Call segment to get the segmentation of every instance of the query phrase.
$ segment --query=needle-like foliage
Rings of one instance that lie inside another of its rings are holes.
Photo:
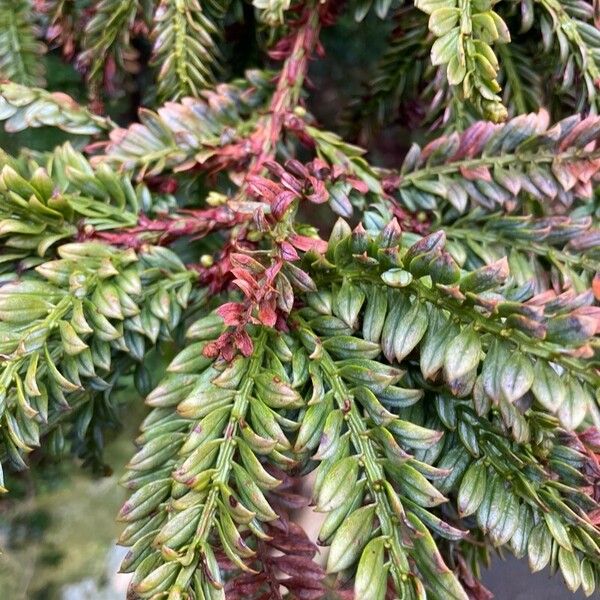
[[[55,146],[0,153],[0,490],[7,493],[13,472],[28,468],[29,455],[75,456],[102,472],[104,435],[124,415],[117,391],[124,388],[131,403],[141,396],[148,408],[122,483],[131,493],[117,517],[125,524],[119,543],[129,548],[120,569],[131,574],[128,597],[176,600],[240,599],[483,600],[493,597],[481,582],[481,571],[496,551],[527,559],[532,570],[560,571],[568,589],[592,596],[600,582],[600,292],[598,49],[597,10],[583,0],[495,3],[478,0],[423,0],[401,7],[389,2],[199,2],[192,0],[67,2],[0,3],[0,47],[0,115],[6,134],[51,127],[70,138]],[[328,130],[312,115],[325,103],[319,71],[307,86],[310,62],[323,54],[322,28],[337,49],[337,23],[347,15],[361,28],[380,27],[385,45],[372,81],[339,112],[364,149]],[[88,109],[66,94],[41,88],[43,46],[38,35],[79,67],[93,102]],[[403,134],[401,150],[386,153],[384,169],[365,157],[380,157],[388,124]],[[312,540],[300,525],[306,510],[321,515],[319,533]],[[113,100],[128,99],[136,118]]]

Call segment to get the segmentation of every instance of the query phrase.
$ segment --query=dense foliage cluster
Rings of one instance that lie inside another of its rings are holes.
[[[125,525],[119,542],[129,548],[121,570],[132,575],[129,597],[176,600],[259,599],[486,600],[492,597],[479,578],[496,550],[528,559],[531,569],[560,571],[567,587],[591,595],[600,584],[600,309],[600,115],[600,20],[597,3],[586,0],[422,0],[400,6],[389,0],[302,0],[0,0],[0,119],[9,135],[37,128],[58,128],[65,140],[55,146],[0,154],[0,492],[5,472],[27,469],[29,457],[76,455],[92,468],[103,468],[103,437],[126,410],[114,393],[125,385],[136,402],[134,387],[150,408],[122,483],[132,492],[118,516]],[[346,99],[339,132],[327,131],[313,114],[321,101],[319,84],[309,85],[309,62],[323,54],[322,29],[334,40],[347,19],[367,23],[388,38],[361,94]],[[45,54],[73,64],[87,84],[88,104],[44,87]],[[381,168],[372,164],[379,133],[393,127],[416,142]],[[307,506],[324,516],[317,541],[308,538],[297,517]],[[113,108],[124,101],[139,109],[135,117]],[[325,564],[317,558],[318,545],[328,548]]]

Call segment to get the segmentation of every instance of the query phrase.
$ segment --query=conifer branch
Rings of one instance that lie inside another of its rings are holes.
[[[197,239],[204,237],[213,232],[224,229],[232,229],[236,224],[240,224],[250,220],[251,216],[236,212],[225,206],[210,209],[181,211],[167,218],[161,219],[149,219],[142,215],[134,227],[120,229],[118,232],[95,231],[88,234],[84,233],[86,237],[103,240],[113,245],[137,249],[149,243],[156,245],[167,245],[178,239],[188,236]]]
[[[505,125],[497,126],[484,122],[477,122],[461,135],[455,134],[439,138],[422,150],[415,145],[405,159],[400,175],[399,185],[402,202],[411,210],[436,208],[440,199],[446,200],[459,215],[467,209],[469,200],[487,210],[514,204],[525,193],[538,202],[543,211],[552,214],[554,205],[571,206],[577,198],[588,199],[592,194],[592,181],[600,164],[598,150],[586,148],[589,143],[596,140],[599,122],[596,116],[578,117],[574,129],[570,120],[564,120],[548,129],[546,112],[515,117]]]
[[[200,98],[186,98],[180,103],[168,103],[157,111],[141,110],[139,114],[141,122],[122,129],[111,131],[109,143],[102,147],[106,154],[94,157],[93,163],[107,162],[112,168],[138,172],[138,178],[157,175],[168,169],[179,172],[195,168],[204,168],[208,171],[232,168],[244,163],[253,150],[253,146],[247,143],[238,129],[244,131],[256,121],[257,117],[253,114],[265,105],[269,88],[268,74],[260,71],[247,72],[247,79],[229,84],[221,84],[213,91],[204,91]]]
[[[593,560],[597,553],[598,531],[590,517],[596,510],[596,500],[588,493],[589,485],[594,486],[598,476],[593,452],[573,436],[565,446],[566,437],[546,432],[546,450],[539,449],[543,456],[536,457],[514,444],[506,444],[501,431],[494,432],[487,421],[478,420],[467,408],[463,413],[459,403],[454,417],[450,404],[446,402],[447,413],[440,411],[440,417],[458,433],[457,440],[464,445],[466,452],[463,456],[443,457],[438,467],[453,467],[452,473],[439,484],[444,493],[456,493],[458,511],[461,517],[470,518],[489,537],[496,548],[510,543],[510,550],[519,558],[528,555],[531,568],[535,571],[543,569],[550,560],[549,547],[562,548],[569,553],[576,567],[561,561],[560,568],[569,587],[573,592],[578,586],[573,583],[573,569],[579,569],[582,562]],[[474,447],[469,440],[480,439],[482,443]],[[501,506],[503,511],[495,513],[492,506]],[[485,407],[479,407],[480,414],[487,412]],[[577,467],[584,471],[583,475],[576,472]],[[562,483],[556,485],[556,478],[560,478]],[[588,590],[589,580],[585,585]]]
[[[499,44],[497,48],[500,65],[500,82],[503,87],[503,101],[509,112],[509,116],[512,118],[520,114],[526,114],[540,109],[544,104],[545,95],[541,76],[531,67],[531,58],[517,41],[513,40],[510,44]]]
[[[321,350],[318,361],[330,386],[339,409],[343,412],[347,422],[353,445],[363,466],[367,481],[367,486],[370,493],[386,544],[389,550],[391,565],[390,569],[396,593],[403,595],[407,593],[405,588],[409,570],[407,556],[400,537],[401,533],[398,521],[404,515],[395,513],[386,494],[391,494],[394,499],[394,492],[382,486],[386,478],[373,444],[369,439],[367,428],[357,408],[353,397],[344,381],[338,374],[338,369],[325,349]],[[380,573],[374,576],[381,577]]]
[[[362,140],[368,133],[377,132],[378,128],[387,123],[392,123],[398,118],[402,103],[417,97],[423,86],[424,75],[427,70],[426,61],[429,62],[429,49],[426,18],[419,10],[412,8],[401,9],[395,17],[398,23],[397,27],[392,31],[387,49],[377,64],[375,75],[370,79],[366,93],[354,99],[348,109],[344,119],[347,126],[353,134],[360,127],[365,128],[360,138]]]
[[[323,598],[489,599],[480,574],[495,548],[528,559],[533,572],[548,565],[561,572],[568,588],[592,595],[600,578],[600,337],[600,265],[597,197],[600,121],[595,111],[593,10],[579,0],[559,5],[553,0],[521,4],[524,30],[538,14],[543,47],[559,47],[558,72],[573,93],[554,94],[549,64],[533,62],[541,46],[535,35],[519,36],[512,46],[491,46],[510,39],[505,23],[515,23],[514,7],[465,0],[419,3],[429,18],[411,8],[401,9],[405,37],[391,38],[361,121],[373,110],[419,122],[423,148],[413,145],[396,171],[366,161],[383,149],[367,137],[364,150],[319,126],[303,104],[317,105],[326,82],[308,85],[309,60],[321,53],[320,31],[348,9],[360,20],[372,8],[382,17],[391,9],[388,0],[361,0],[352,4],[260,2],[227,12],[227,1],[95,2],[86,12],[79,3],[38,1],[35,6],[49,26],[45,38],[62,45],[67,61],[81,48],[92,99],[115,91],[117,71],[143,69],[113,108],[121,127],[56,93],[11,82],[0,83],[0,116],[9,132],[47,125],[96,139],[81,153],[67,145],[0,154],[0,456],[3,470],[26,469],[31,450],[60,457],[68,451],[103,473],[103,430],[118,426],[118,389],[131,380],[150,408],[122,482],[132,493],[118,516],[126,525],[119,542],[129,548],[121,569],[132,574],[129,595],[148,599]],[[248,70],[244,78],[212,88],[218,31],[224,22],[233,58],[242,46],[251,60],[266,23],[271,26],[273,72]],[[311,505],[325,514],[317,542],[330,547],[325,571],[314,560],[316,545],[294,521],[294,510]],[[341,219],[324,241],[331,213],[362,222],[353,230]],[[151,49],[158,81],[132,48]],[[547,113],[516,114],[545,103],[561,121],[551,127]],[[176,353],[156,385],[157,357]],[[507,123],[474,122],[474,108],[497,121],[514,114]],[[160,98],[179,100],[153,108],[155,84]],[[20,39],[34,34],[17,19]],[[570,115],[574,98],[587,115]],[[426,65],[433,34],[433,60],[441,69]],[[144,101],[137,123],[127,122]],[[313,470],[311,493],[302,489]],[[18,2],[19,19],[29,3]],[[7,491],[0,468],[0,492]]]
[[[133,226],[137,224],[141,209],[151,213],[154,208],[147,203],[148,191],[143,185],[135,190],[128,178],[116,174],[103,164],[95,172],[86,159],[67,144],[55,150],[51,162],[51,177],[45,168],[33,163],[30,173],[23,169],[23,174],[16,171],[18,164],[6,164],[0,172],[0,196],[4,199],[0,209],[0,237],[4,242],[3,269],[14,268],[18,271],[39,264],[57,243],[72,239],[84,240],[93,237],[94,232]]]
[[[196,273],[187,271],[175,255],[165,250],[147,248],[139,258],[132,250],[118,250],[99,243],[71,243],[59,247],[59,259],[40,264],[32,274],[4,286],[0,299],[0,317],[3,325],[1,379],[3,399],[2,418],[5,425],[1,431],[3,448],[15,465],[25,467],[20,455],[40,444],[40,428],[47,434],[50,423],[59,423],[57,416],[71,410],[70,395],[75,393],[77,405],[92,400],[95,394],[83,393],[94,389],[104,391],[112,387],[102,379],[115,371],[112,364],[114,352],[129,355],[134,361],[141,362],[145,352],[144,336],[155,342],[162,328],[165,334],[176,325],[187,302]]]
[[[512,274],[519,286],[531,280],[536,282],[536,291],[540,292],[551,287],[551,281],[561,281],[564,289],[572,288],[581,293],[590,289],[593,277],[600,269],[600,263],[596,254],[598,231],[594,227],[592,219],[588,217],[578,219],[562,216],[537,219],[531,217],[483,216],[480,221],[474,214],[459,220],[446,230],[449,239],[457,241],[461,244],[469,263],[475,265],[495,262],[504,256],[508,256]],[[548,277],[540,261],[547,261],[550,266]]]
[[[158,71],[158,96],[161,101],[170,100],[176,101],[187,96],[199,96],[201,92],[213,83],[215,70],[219,69],[220,55],[214,39],[218,32],[216,20],[205,11],[198,0],[163,0],[157,5],[154,17],[154,28],[152,34],[154,42],[152,63],[160,67]],[[228,2],[210,3],[213,8],[218,5],[220,18],[226,12]]]
[[[184,99],[181,104],[167,103],[157,114],[147,111],[140,111],[141,125],[135,124],[128,130],[119,129],[111,133],[111,141],[104,156],[97,157],[97,162],[105,160],[116,167],[120,165],[127,169],[140,168],[140,176],[151,175],[168,168],[181,171],[196,167],[211,169],[215,162],[219,168],[244,164],[252,157],[250,175],[260,172],[263,163],[271,158],[286,121],[299,100],[310,57],[317,43],[321,19],[327,8],[322,6],[319,10],[307,9],[300,17],[295,30],[282,40],[272,54],[276,58],[286,58],[269,103],[267,113],[263,118],[240,123],[249,109],[255,110],[264,101],[269,85],[263,73],[247,73],[248,80],[240,82],[237,86],[219,85],[214,92],[202,92],[202,99]],[[253,131],[248,135],[236,135],[227,128],[235,123],[242,132]],[[226,131],[227,143],[222,141]]]
[[[44,85],[44,65],[41,59],[46,50],[44,45],[36,40],[36,34],[33,11],[29,0],[3,0],[0,4],[0,77],[13,80],[17,83],[28,86]]]
[[[433,65],[447,65],[447,80],[452,85],[461,85],[464,98],[472,100],[484,117],[495,122],[500,122],[506,120],[507,112],[498,94],[500,87],[496,79],[499,66],[490,44],[495,43],[510,43],[510,34],[506,25],[500,16],[488,7],[481,11],[478,5],[470,0],[460,0],[443,3],[421,0],[416,3],[417,8],[430,15],[429,28],[438,38],[431,49],[431,57]]]
[[[108,131],[116,126],[109,118],[101,117],[91,112],[86,108],[79,105],[68,95],[57,92],[52,93],[40,88],[31,88],[14,83],[0,83],[0,120],[6,120],[5,127],[6,131],[13,133],[30,128],[36,128],[46,126],[56,127],[69,133],[81,135],[92,135]]]
[[[137,490],[121,511],[120,517],[129,524],[120,541],[133,546],[124,563],[124,570],[136,570],[130,588],[142,597],[151,597],[163,591],[223,594],[224,583],[216,559],[216,551],[211,533],[216,529],[222,550],[233,564],[244,571],[252,572],[243,562],[256,554],[242,538],[236,527],[247,528],[260,539],[268,539],[260,521],[272,521],[277,517],[261,491],[275,488],[280,482],[265,471],[255,454],[271,454],[286,460],[278,451],[288,449],[289,445],[270,407],[297,407],[300,398],[291,386],[268,368],[265,363],[266,331],[257,332],[256,351],[251,358],[240,357],[229,365],[216,363],[202,355],[205,341],[193,344],[176,357],[169,367],[170,376],[149,395],[147,402],[156,409],[146,421],[144,439],[145,445],[131,461],[127,485]],[[203,340],[214,338],[222,329],[220,319],[209,318],[199,320],[188,332],[189,338]],[[161,469],[165,463],[167,467],[166,476],[158,487],[151,481],[146,485],[144,471]],[[173,513],[169,521],[165,522],[168,493]],[[152,538],[163,553],[147,552]],[[183,530],[176,526],[182,522],[193,525]],[[134,534],[141,529],[149,534],[141,538]],[[155,517],[152,513],[159,505],[163,506]],[[153,529],[147,530],[147,522],[153,523]],[[162,431],[180,432],[175,436]],[[163,556],[178,559],[165,561]],[[198,369],[207,371],[197,376]],[[193,427],[200,418],[200,426]]]
[[[131,45],[130,37],[132,28],[139,8],[139,0],[101,0],[95,7],[95,11],[93,16],[86,25],[82,45],[82,50],[77,60],[85,67],[90,89],[89,94],[91,99],[95,100],[99,98],[103,85],[108,85],[110,89],[114,90],[114,85],[111,80],[113,73],[118,69],[131,71],[138,55]]]
[[[258,139],[259,154],[253,161],[249,172],[250,176],[259,173],[264,162],[272,158],[276,149],[276,144],[280,137],[288,113],[294,109],[298,103],[308,69],[308,64],[314,49],[319,44],[319,33],[321,25],[321,11],[325,11],[326,4],[318,10],[309,3],[301,15],[296,29],[288,37],[281,40],[271,55],[278,58],[282,56],[286,57],[278,78],[277,85],[270,102],[268,115],[258,124],[255,134]]]
[[[596,26],[584,20],[576,7],[569,10],[567,3],[563,4],[560,0],[538,0],[545,13],[544,18],[544,27],[548,33],[545,42],[548,47],[555,35],[560,54],[561,68],[563,77],[562,86],[568,93],[575,83],[575,71],[578,70],[583,79],[575,99],[577,111],[584,111],[587,106],[591,107],[594,113],[597,112],[597,89],[600,78],[600,34]],[[591,12],[591,7],[585,8]]]
[[[420,305],[426,302],[445,324],[450,324],[449,315],[460,328],[454,332],[463,336],[467,347],[472,351],[472,364],[464,365],[459,369],[462,377],[478,365],[486,338],[473,332],[487,333],[499,342],[509,341],[532,359],[555,362],[594,387],[600,381],[598,372],[589,369],[582,356],[589,355],[587,344],[595,344],[597,309],[578,311],[582,304],[589,305],[594,301],[588,293],[579,298],[567,295],[554,301],[555,294],[542,294],[536,298],[531,291],[521,293],[530,302],[519,301],[508,290],[502,295],[501,288],[506,282],[509,274],[506,260],[462,274],[452,257],[444,251],[445,232],[439,231],[420,240],[404,253],[394,250],[394,244],[383,247],[392,249],[384,263],[389,269],[381,273],[380,261],[371,247],[371,256],[362,261],[351,258],[351,236],[334,241],[341,245],[337,253],[337,263],[342,272],[336,278],[345,277],[360,281],[359,277],[369,277],[371,286],[380,278],[388,287],[398,288],[396,305],[408,302],[405,307],[415,321],[413,326],[418,333],[410,345],[395,350],[393,345],[383,351],[389,360],[406,356],[423,338],[431,317]],[[398,239],[399,228],[393,221],[381,235],[381,240]],[[356,243],[368,247],[368,236],[359,230],[355,233]],[[561,332],[561,323],[570,324],[567,338]],[[573,350],[556,351],[556,343],[570,346]],[[452,389],[452,368],[444,371]],[[432,285],[421,279],[425,275],[431,277]],[[495,290],[494,297],[487,298],[487,290]],[[460,387],[464,382],[459,378],[455,383]],[[586,386],[582,384],[583,395],[588,393]],[[410,327],[408,317],[403,327]],[[345,254],[348,267],[343,268]],[[474,385],[474,380],[469,380],[468,385]],[[393,322],[393,314],[390,318],[390,327]],[[439,336],[444,327],[439,326]],[[321,280],[314,273],[317,283]]]
[[[80,26],[83,21],[82,9],[75,0],[41,0],[41,9],[48,18],[49,23],[46,32],[46,39],[52,48],[56,46],[60,47],[63,55],[67,60],[73,59],[80,47],[81,39],[83,32]]]

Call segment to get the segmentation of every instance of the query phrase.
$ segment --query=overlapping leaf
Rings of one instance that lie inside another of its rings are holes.
[[[422,149],[414,145],[405,158],[400,175],[400,192],[403,203],[412,209],[436,210],[442,200],[454,209],[454,214],[460,214],[478,205],[489,212],[497,208],[514,209],[522,197],[530,197],[538,203],[542,211],[552,213],[555,206],[570,207],[576,199],[589,199],[592,195],[592,182],[600,164],[597,151],[587,146],[597,140],[600,129],[600,120],[595,116],[584,117],[572,116],[549,128],[547,114],[543,111],[537,114],[521,115],[502,125],[494,125],[488,122],[477,122],[463,133],[440,137]]]
[[[9,79],[26,86],[44,85],[44,62],[40,60],[46,49],[43,43],[36,39],[38,32],[34,18],[33,9],[30,0],[2,0],[0,7],[0,75],[3,79]]]
[[[196,0],[186,0],[179,2],[172,0],[162,0],[157,6],[154,14],[153,45],[153,62],[158,68],[157,78],[158,86],[158,95],[161,101],[168,100],[177,100],[187,96],[199,97],[201,91],[213,83],[215,68],[219,68],[219,53],[214,39],[219,30],[213,15],[221,17],[227,9],[227,2],[211,2],[203,4]]]
[[[112,125],[110,120],[94,114],[85,108],[77,104],[70,96],[57,92],[52,93],[40,88],[32,88],[14,83],[1,83],[0,88],[0,120],[6,121],[4,129],[8,132],[17,132],[29,128],[35,128],[47,126],[57,127],[69,133],[81,135],[93,135],[110,129]]]
[[[213,157],[219,157],[219,150],[224,147],[225,159],[235,162],[246,157],[243,145],[236,150],[235,145],[239,140],[235,132],[236,128],[244,125],[242,119],[263,105],[269,85],[267,74],[260,71],[247,72],[247,79],[231,84],[221,84],[213,91],[203,91],[199,98],[185,98],[179,103],[169,102],[156,112],[143,109],[139,112],[140,122],[123,129],[112,130],[105,155],[96,157],[96,162],[107,162],[111,167],[138,171],[141,176],[159,174],[166,170],[183,171],[208,161]],[[230,158],[226,152],[228,148],[233,151]]]
[[[71,418],[78,442],[83,442],[95,410],[103,410],[94,403],[94,397],[105,394],[107,403],[116,378],[144,359],[147,341],[154,345],[158,338],[169,338],[180,319],[189,297],[194,274],[188,271],[175,255],[164,249],[148,249],[140,258],[132,251],[119,250],[97,242],[63,244],[58,250],[59,258],[36,266],[37,276],[33,273],[3,286],[0,295],[0,323],[3,359],[0,371],[2,386],[1,454],[8,457],[14,467],[24,468],[23,455],[40,445],[40,436],[53,429],[64,417]],[[52,435],[51,445],[65,445],[59,432]]]

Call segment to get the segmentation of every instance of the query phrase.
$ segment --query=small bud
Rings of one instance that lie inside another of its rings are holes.
[[[462,292],[470,292],[479,293],[493,288],[504,283],[509,275],[509,265],[506,257],[503,258],[493,263],[480,268],[464,276],[460,282],[460,288]]]
[[[434,257],[429,264],[429,274],[434,282],[448,285],[456,283],[460,278],[460,269],[452,257],[446,252],[442,252],[441,254]]]
[[[200,263],[203,267],[208,268],[212,267],[214,263],[214,260],[212,256],[207,254],[203,254],[200,259]]]
[[[508,112],[505,106],[501,102],[497,101],[488,100],[483,102],[483,112],[485,117],[495,123],[500,123],[505,122],[508,116]]]
[[[384,228],[381,232],[379,236],[379,243],[380,247],[386,248],[395,247],[400,243],[401,239],[402,232],[399,224],[396,218],[393,218]]]
[[[222,205],[226,203],[228,199],[226,195],[215,191],[210,191],[206,199],[206,203],[210,206],[214,207]]]
[[[368,243],[368,236],[361,222],[355,228],[352,233],[352,237],[351,248],[353,254],[360,254],[364,253],[367,249]]]
[[[348,237],[351,233],[350,227],[347,222],[343,219],[339,218],[336,222],[331,232],[328,244],[331,250],[339,243]]]
[[[427,252],[433,252],[437,250],[441,250],[445,244],[446,240],[446,235],[442,229],[424,237],[409,248],[404,257],[405,264],[408,264],[417,256]]]

